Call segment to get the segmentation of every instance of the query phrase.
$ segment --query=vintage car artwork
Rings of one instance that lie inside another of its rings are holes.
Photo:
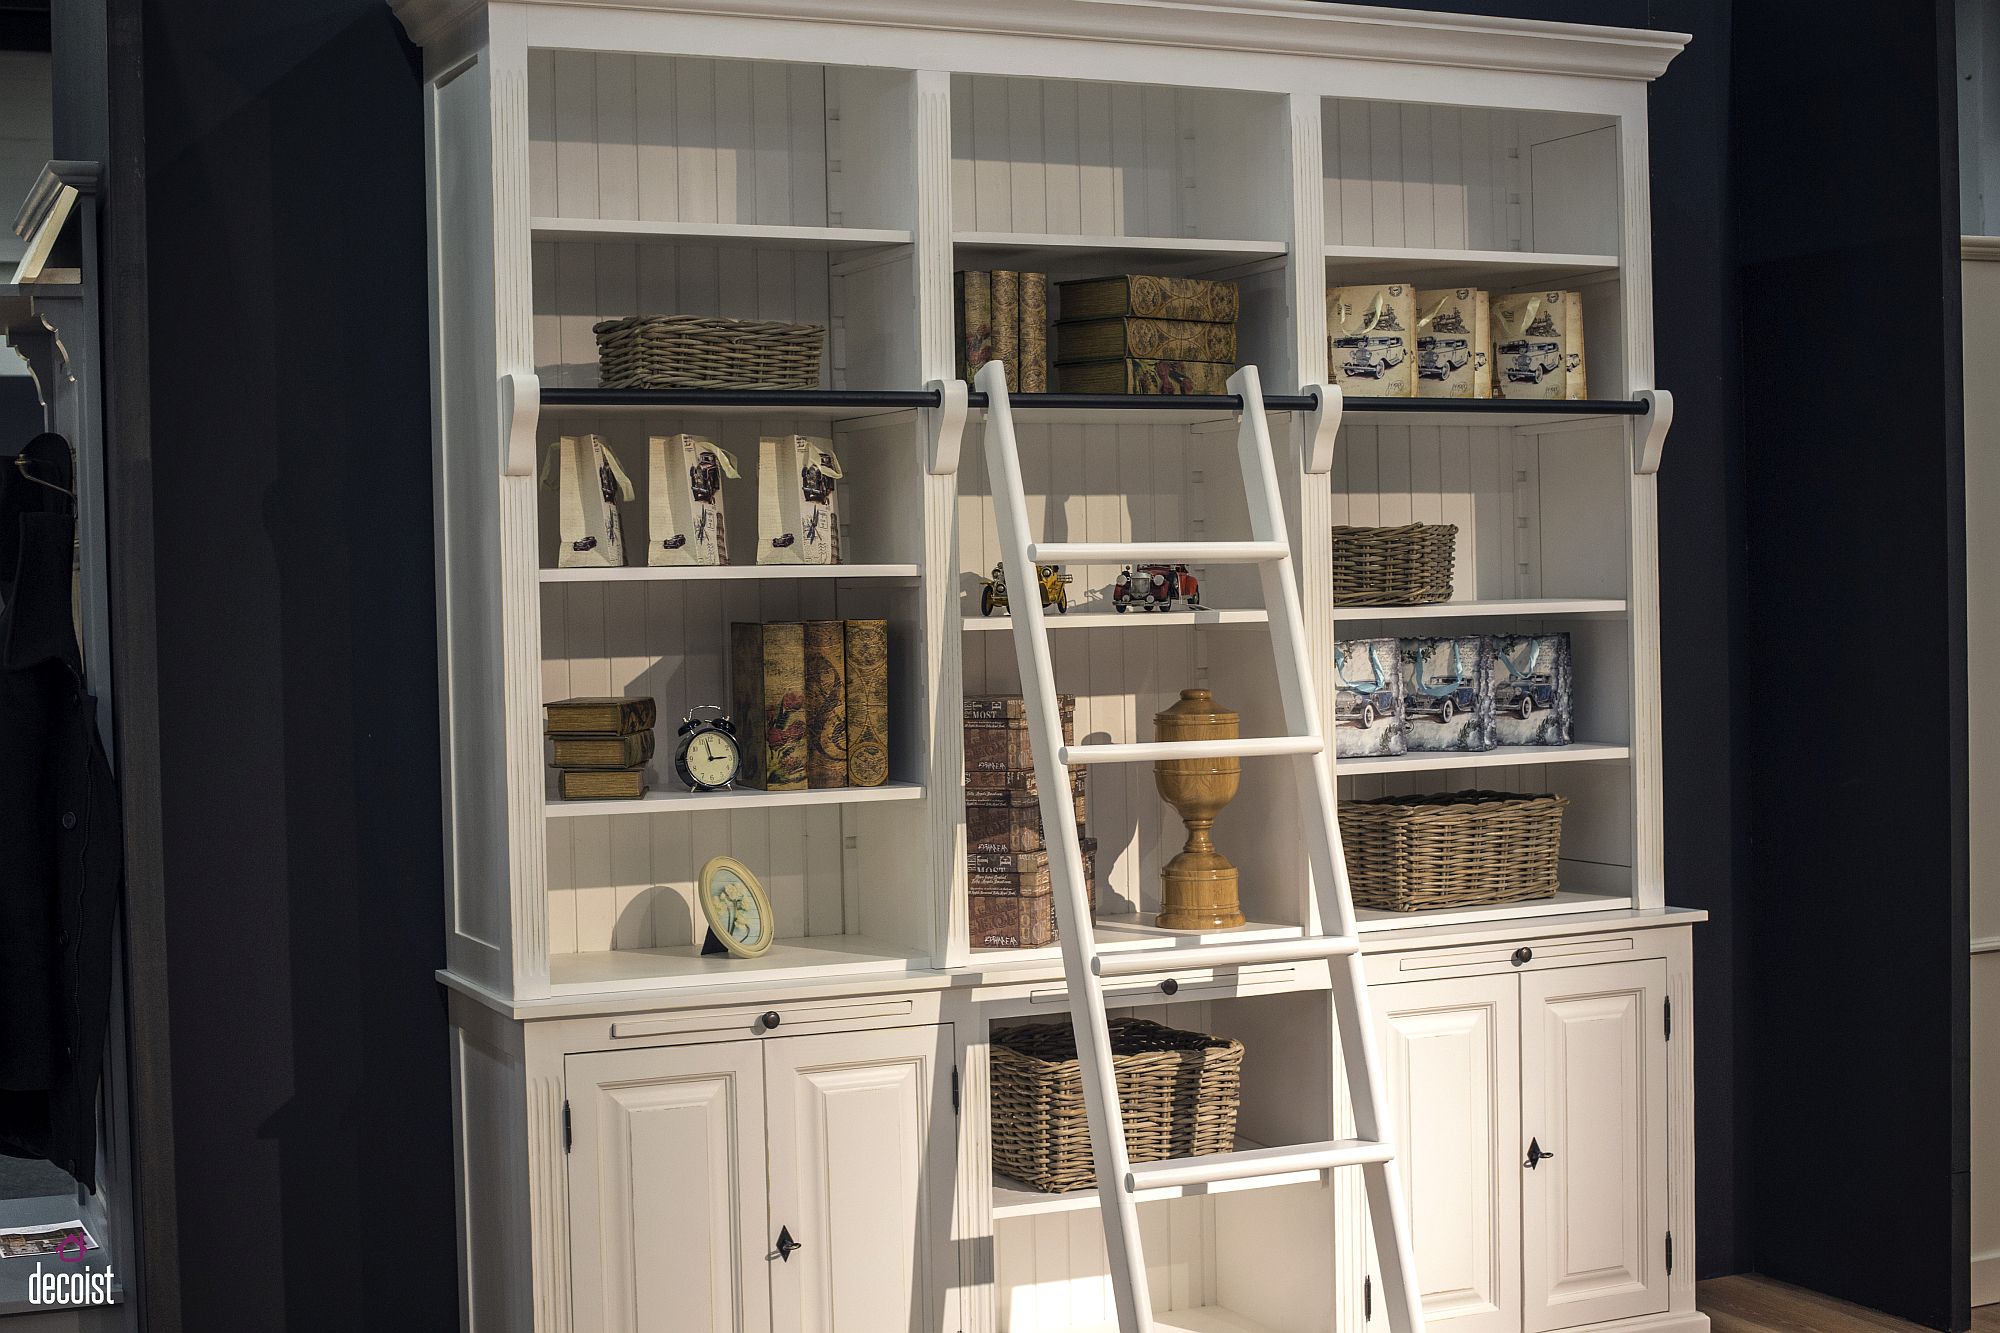
[[[1140,564],[1126,567],[1119,575],[1113,589],[1113,609],[1121,613],[1134,607],[1155,611],[1171,610],[1178,599],[1189,609],[1200,609],[1198,580],[1185,564]]]
[[[1536,711],[1553,709],[1557,703],[1558,694],[1553,661],[1543,661],[1542,640],[1532,640],[1526,662],[1518,665],[1505,653],[1496,653],[1496,674],[1494,697],[1496,711],[1510,713],[1524,721],[1532,718]]]
[[[1474,354],[1469,338],[1425,338],[1419,340],[1418,376],[1422,379],[1446,380],[1451,373],[1465,367],[1471,363]]]
[[[1336,645],[1336,670],[1338,681],[1336,696],[1336,724],[1368,729],[1379,719],[1394,716],[1394,665],[1384,668],[1378,643],[1370,642],[1365,645],[1368,670],[1367,679],[1356,679],[1351,663],[1356,654],[1348,652],[1345,644]]]
[[[1339,367],[1344,375],[1355,377],[1379,378],[1402,363],[1408,355],[1408,346],[1401,336],[1355,334],[1334,339],[1333,345],[1337,353],[1347,354]]]
[[[1499,353],[1505,362],[1505,374],[1508,382],[1540,383],[1542,379],[1565,364],[1560,342],[1550,340],[1514,339],[1501,343]]]
[[[1457,714],[1469,712],[1476,707],[1479,693],[1476,665],[1467,661],[1460,645],[1456,641],[1450,645],[1450,667],[1448,672],[1425,680],[1421,671],[1405,693],[1405,714],[1407,719],[1432,718],[1441,723],[1449,723]]]

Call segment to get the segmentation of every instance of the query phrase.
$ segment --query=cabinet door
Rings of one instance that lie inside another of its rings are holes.
[[[956,1119],[951,1102],[952,1028],[944,1025],[766,1041],[772,1237],[784,1228],[801,1247],[770,1266],[774,1327],[781,1333],[933,1333],[941,1327],[946,1290],[957,1286],[956,1252],[949,1235],[956,1160]]]
[[[759,1333],[770,1324],[770,1290],[766,1246],[764,1090],[760,1043],[751,1041],[573,1056],[566,1063],[573,1137],[569,1163],[573,1305],[577,1333]]]
[[[1389,1121],[1410,1210],[1413,1243],[1426,1326],[1460,1333],[1516,1333],[1520,1326],[1518,1119],[1518,994],[1516,977],[1507,975],[1385,985],[1371,988]]]
[[[1522,976],[1522,1153],[1531,1139],[1550,1156],[1522,1172],[1526,1328],[1532,1333],[1664,1311],[1670,1302],[1664,1252],[1667,1218],[1666,1038],[1664,1030],[1665,962],[1656,960],[1531,972]]]

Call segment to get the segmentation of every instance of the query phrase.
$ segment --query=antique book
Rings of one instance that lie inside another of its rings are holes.
[[[805,625],[801,622],[768,623],[734,623],[731,627],[731,714],[736,722],[743,753],[741,784],[763,790],[803,790],[808,786],[805,691]]]
[[[1042,850],[1045,845],[1039,797],[1024,792],[968,789],[965,794],[968,851],[978,852],[1025,852]],[[1081,795],[1073,795],[1071,803],[1080,835],[1087,821],[1087,799]]]
[[[1114,316],[1203,321],[1221,323],[1236,321],[1240,308],[1238,285],[1234,282],[1196,278],[1129,275],[1059,283],[1060,318],[1067,321]]]
[[[618,736],[558,736],[553,739],[551,766],[560,769],[627,769],[642,766],[651,761],[655,752],[655,732],[650,730]]]
[[[1050,852],[1044,849],[1030,852],[971,851],[967,857],[968,885],[970,893],[1020,896],[1037,896],[1053,892]],[[1095,854],[1098,846],[1096,838],[1079,836],[1079,845],[1088,900],[1095,906]]]
[[[957,275],[957,319],[959,335],[961,378],[968,379],[993,356],[991,313],[991,275],[986,272],[961,271]]]
[[[1416,397],[1415,293],[1407,283],[1384,283],[1330,288],[1327,295],[1328,373],[1346,392],[1361,396]]]
[[[883,786],[889,777],[889,676],[887,620],[876,619],[845,621],[846,714],[848,785],[862,787]]]
[[[1236,325],[1228,323],[1120,317],[1059,324],[1057,332],[1059,365],[1133,357],[1208,362],[1234,362],[1237,352]]]
[[[964,779],[967,790],[1018,791],[1033,795],[1039,792],[1038,779],[1032,766],[1021,770],[999,769],[974,769],[969,767]],[[1085,790],[1085,766],[1072,766],[1069,770],[1069,789],[1073,795],[1082,795]]]
[[[1060,392],[1162,395],[1219,395],[1228,393],[1227,380],[1236,367],[1231,363],[1191,361],[1150,358],[1125,358],[1114,360],[1078,363],[1057,367],[1056,379]]]
[[[971,897],[969,905],[970,942],[972,947],[988,949],[1037,948],[1059,942],[1052,893],[1031,897],[983,894]]]
[[[1583,400],[1589,398],[1583,324],[1582,296],[1578,291],[1564,292],[1565,319],[1565,348],[1568,372],[1565,387],[1565,398],[1572,400]]]
[[[649,730],[656,724],[657,712],[654,700],[649,697],[576,697],[545,704],[545,732],[550,735],[575,736],[621,736]]]
[[[1035,272],[1021,272],[1019,276],[1019,391],[1025,393],[1047,392],[1049,387],[1047,274]]]
[[[1034,766],[1024,697],[1004,695],[1000,696],[967,696],[963,701],[965,767],[967,774],[1031,775]],[[1075,695],[1062,693],[1058,697],[1065,743],[1074,744]],[[1012,786],[1031,792],[1037,789],[1029,782],[1009,783],[998,781],[978,784],[993,790]]]
[[[1025,697],[1018,695],[965,695],[962,700],[962,717],[966,723],[987,722],[1014,723],[1025,725],[1029,715]],[[1058,693],[1058,706],[1064,720],[1066,733],[1073,724],[1076,705],[1076,696],[1068,693]]]
[[[1008,391],[1019,391],[1020,316],[1019,275],[1016,271],[996,270],[991,273],[991,320],[994,358],[1004,363]]]
[[[843,621],[817,620],[804,622],[807,740],[807,785],[811,788],[834,788],[848,785],[845,640]]]
[[[647,790],[646,771],[644,766],[621,770],[563,770],[558,773],[558,789],[560,798],[566,801],[593,799],[639,799]]]
[[[1567,345],[1570,321],[1568,294],[1558,290],[1497,296],[1491,301],[1492,335],[1495,357],[1494,391],[1497,397],[1554,400],[1569,398],[1570,349]]]
[[[1470,399],[1490,395],[1489,348],[1487,337],[1487,299],[1484,291],[1470,287],[1419,291],[1416,298],[1417,397]],[[1488,392],[1479,392],[1483,378]]]

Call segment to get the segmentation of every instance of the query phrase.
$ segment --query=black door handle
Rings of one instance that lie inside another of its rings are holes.
[[[1553,1159],[1555,1154],[1542,1150],[1539,1146],[1538,1140],[1532,1138],[1526,1155],[1525,1166],[1529,1169],[1535,1169],[1541,1161]]]
[[[788,1228],[781,1226],[781,1232],[775,1243],[775,1251],[780,1260],[788,1262],[791,1254],[795,1251],[803,1248],[802,1243],[795,1241],[790,1235]]]

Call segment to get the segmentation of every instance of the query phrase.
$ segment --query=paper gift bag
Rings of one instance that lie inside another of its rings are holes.
[[[1329,288],[1327,304],[1329,374],[1346,392],[1364,396],[1415,397],[1415,293],[1409,285],[1397,283]]]
[[[1562,399],[1569,397],[1571,309],[1574,293],[1550,291],[1494,297],[1491,303],[1492,331],[1495,354],[1494,392],[1499,398]],[[1580,346],[1576,349],[1580,366]]]
[[[1336,755],[1342,757],[1397,755],[1405,753],[1405,719],[1397,641],[1394,637],[1337,641],[1335,647],[1336,681]]]
[[[828,440],[794,435],[761,438],[759,465],[759,535],[757,564],[827,565],[840,563],[836,482],[844,475]]]
[[[1494,700],[1497,740],[1502,745],[1569,745],[1572,738],[1572,661],[1570,636],[1566,633],[1496,636],[1494,640]]]
[[[541,475],[542,484],[558,490],[558,564],[559,568],[623,566],[624,556],[621,519],[617,503],[634,499],[633,485],[613,452],[599,436],[587,435],[578,437],[564,436],[548,448]]]
[[[1486,291],[1469,288],[1419,291],[1416,303],[1417,397],[1482,398],[1491,397],[1490,350],[1488,331],[1488,297]]]
[[[1564,292],[1564,302],[1567,314],[1565,325],[1565,349],[1567,360],[1566,398],[1573,400],[1588,399],[1587,373],[1581,292]]]
[[[1486,636],[1408,638],[1400,641],[1405,742],[1408,751],[1487,751],[1496,745],[1493,690],[1494,667],[1493,640]]]
[[[712,441],[698,436],[682,434],[649,439],[649,518],[648,565],[655,566],[728,564],[728,555],[722,480],[739,478],[735,457]]]

